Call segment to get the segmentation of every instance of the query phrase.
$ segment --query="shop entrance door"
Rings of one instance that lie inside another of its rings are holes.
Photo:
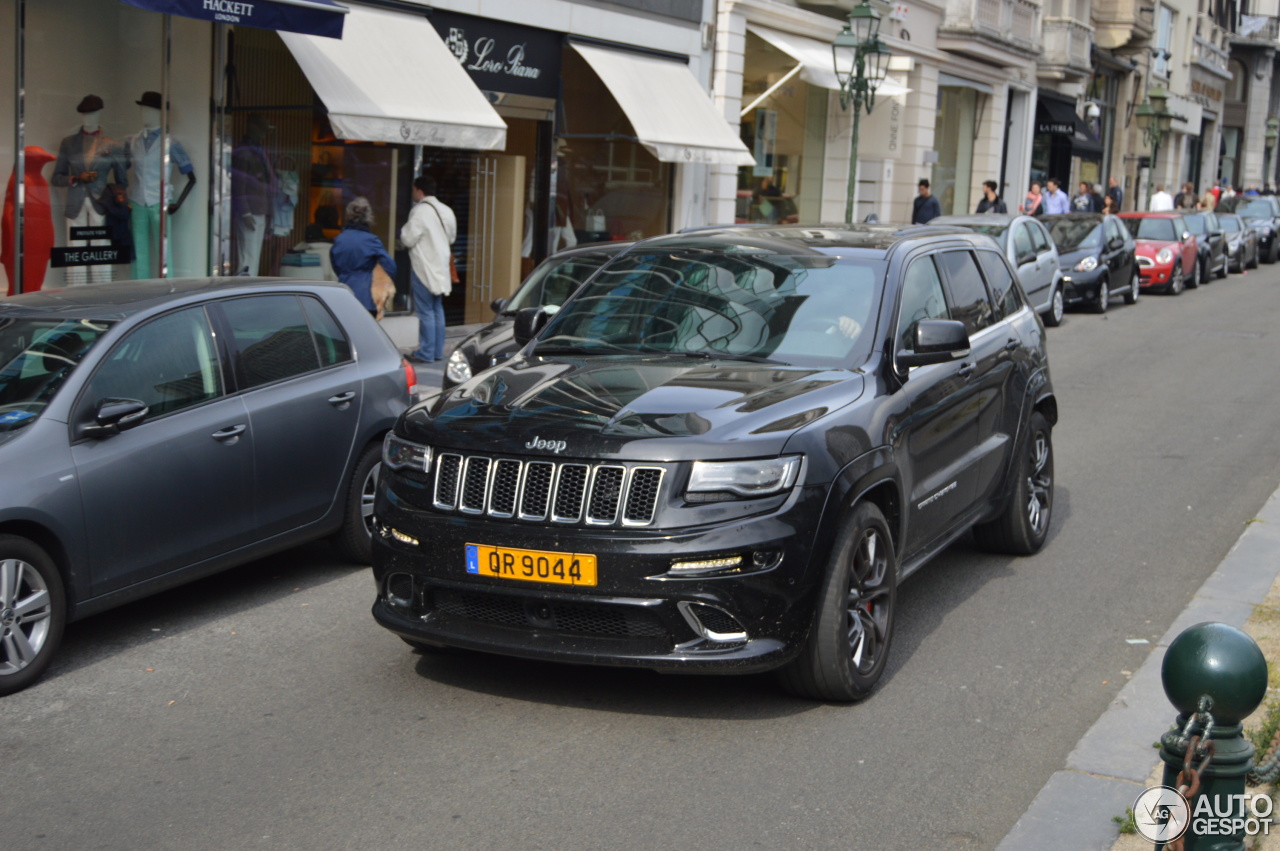
[[[520,282],[522,237],[525,227],[526,156],[505,154],[478,154],[472,158],[472,185],[467,252],[468,277],[466,291],[465,323],[489,322],[494,315],[490,306],[494,299],[510,297]]]

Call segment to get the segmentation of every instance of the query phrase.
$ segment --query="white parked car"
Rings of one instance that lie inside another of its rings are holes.
[[[1033,217],[1023,215],[986,213],[970,215],[938,217],[930,221],[930,225],[947,225],[964,227],[993,237],[1003,248],[1031,305],[1042,317],[1045,325],[1059,326],[1064,313],[1064,298],[1062,290],[1062,277],[1057,249],[1045,226]]]

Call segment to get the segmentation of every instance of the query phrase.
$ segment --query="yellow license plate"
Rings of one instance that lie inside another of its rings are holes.
[[[597,584],[596,556],[591,554],[565,553],[498,547],[467,543],[466,548],[466,571],[470,574],[502,579],[570,585],[593,586]]]

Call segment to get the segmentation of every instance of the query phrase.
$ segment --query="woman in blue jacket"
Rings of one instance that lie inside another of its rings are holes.
[[[394,279],[397,265],[379,238],[370,231],[375,221],[370,203],[365,197],[357,197],[346,205],[344,228],[334,240],[331,250],[331,263],[336,276],[353,291],[360,303],[376,317],[379,311],[371,292],[373,268],[380,264],[390,277]]]

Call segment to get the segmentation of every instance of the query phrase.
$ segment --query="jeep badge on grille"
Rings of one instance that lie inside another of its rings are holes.
[[[549,450],[558,455],[567,445],[566,441],[550,441],[539,438],[535,436],[523,446],[527,449],[534,449]]]

